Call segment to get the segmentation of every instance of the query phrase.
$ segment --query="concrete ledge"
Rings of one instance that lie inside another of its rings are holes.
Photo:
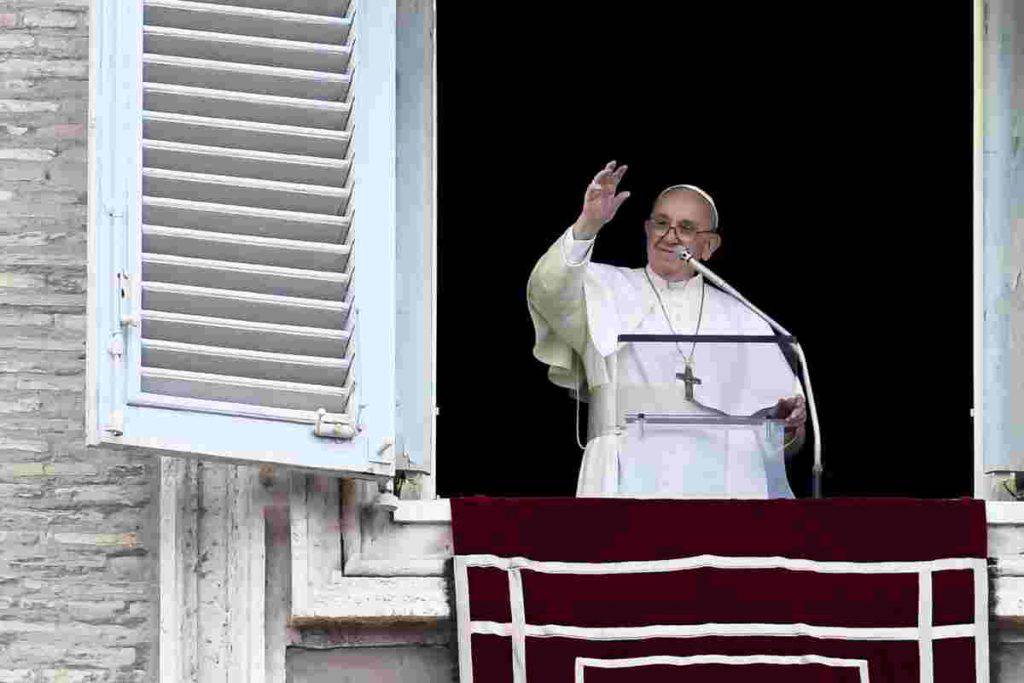
[[[440,498],[433,500],[400,500],[397,508],[393,513],[393,521],[397,523],[451,523],[450,499]]]
[[[1024,525],[1024,501],[986,501],[986,517],[989,525]]]
[[[400,500],[398,508],[393,512],[393,520],[397,523],[442,523],[451,521],[450,499],[440,498],[433,500]],[[1017,524],[1024,525],[1024,501],[986,501],[986,516],[989,524]]]
[[[430,621],[448,619],[450,615],[447,581],[442,577],[343,577],[337,581],[329,583],[316,592],[308,613],[292,615],[291,623],[296,624],[324,621],[341,621],[370,623],[384,621],[389,623]]]

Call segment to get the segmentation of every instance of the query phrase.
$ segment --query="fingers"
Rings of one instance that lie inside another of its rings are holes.
[[[615,168],[615,161],[611,161],[595,176],[592,182],[604,187],[606,186],[615,189],[629,165],[625,165]]]
[[[612,210],[612,214],[614,217],[614,214],[625,200],[631,195],[627,190],[626,192],[621,193],[615,198]]]
[[[791,407],[791,411],[786,418],[785,424],[786,428],[790,428],[802,426],[806,420],[806,402],[804,397],[798,395],[787,399],[781,399],[781,401],[785,401],[787,405]]]

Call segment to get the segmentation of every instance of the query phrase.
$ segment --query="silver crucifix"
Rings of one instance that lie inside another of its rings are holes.
[[[682,373],[676,373],[675,375],[676,379],[681,380],[685,383],[685,398],[688,400],[694,400],[693,389],[694,384],[701,384],[701,380],[694,375],[692,365],[689,361],[685,365],[685,371]]]

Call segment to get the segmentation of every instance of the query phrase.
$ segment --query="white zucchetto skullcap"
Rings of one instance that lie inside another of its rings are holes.
[[[673,190],[680,189],[687,189],[695,192],[702,196],[709,204],[712,212],[712,223],[711,230],[717,230],[719,219],[717,208],[712,198],[708,193],[696,186],[687,184],[677,184],[664,189],[657,197],[654,202],[654,205],[667,193]]]

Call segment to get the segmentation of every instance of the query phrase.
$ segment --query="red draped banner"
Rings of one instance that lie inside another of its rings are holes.
[[[531,498],[515,499],[476,497],[451,500],[461,683],[635,683],[686,682],[988,683],[988,600],[985,502],[977,500],[857,499],[795,500],[680,500]]]

